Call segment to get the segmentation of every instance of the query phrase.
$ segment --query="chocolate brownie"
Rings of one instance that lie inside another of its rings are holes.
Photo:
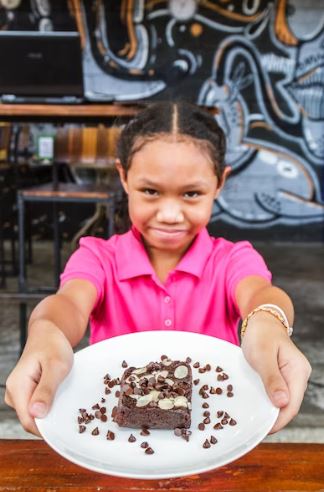
[[[189,428],[191,423],[192,374],[190,365],[182,361],[174,361],[162,356],[160,362],[150,362],[147,366],[139,368],[131,367],[126,369],[121,380],[121,389],[117,407],[114,413],[114,421],[121,427],[141,428],[142,427],[162,429]]]

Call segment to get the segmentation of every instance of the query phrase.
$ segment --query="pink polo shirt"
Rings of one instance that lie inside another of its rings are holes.
[[[97,300],[90,319],[91,336],[90,343],[94,343],[114,336],[146,330],[176,330],[196,332],[214,336],[238,344],[237,324],[240,318],[235,298],[235,289],[241,279],[251,275],[258,275],[270,281],[272,276],[259,253],[246,241],[234,243],[224,239],[211,237],[205,228],[200,232],[189,249],[174,270],[170,273],[164,285],[158,278],[151,264],[138,231],[134,228],[122,235],[115,235],[107,240],[91,237],[81,238],[79,249],[74,252],[68,261],[61,277],[61,285],[72,279],[85,279],[93,283],[97,290]]]

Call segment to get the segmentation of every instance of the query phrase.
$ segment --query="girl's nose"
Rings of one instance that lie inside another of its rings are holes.
[[[174,223],[178,223],[183,222],[184,218],[183,214],[179,205],[172,201],[173,202],[170,201],[163,203],[160,207],[157,213],[157,219],[159,222],[170,223],[170,224]]]

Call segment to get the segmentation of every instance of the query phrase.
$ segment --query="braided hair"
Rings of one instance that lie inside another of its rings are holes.
[[[117,145],[117,155],[126,173],[130,168],[133,155],[141,149],[148,141],[152,141],[158,136],[163,137],[174,136],[178,139],[188,139],[200,147],[207,152],[214,166],[214,171],[219,181],[222,177],[225,166],[224,159],[226,148],[226,143],[225,136],[223,131],[212,114],[205,110],[193,104],[182,101],[172,102],[167,101],[151,104],[137,114],[123,129],[120,135]]]

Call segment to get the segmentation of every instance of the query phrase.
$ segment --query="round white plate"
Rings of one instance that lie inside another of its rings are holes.
[[[88,347],[76,353],[72,370],[60,386],[49,414],[43,419],[36,419],[37,426],[44,439],[54,450],[67,459],[88,469],[107,474],[133,478],[156,479],[182,476],[204,472],[226,464],[240,457],[256,446],[267,434],[278,417],[278,409],[273,406],[265,392],[261,379],[246,361],[240,348],[222,340],[192,332],[148,331],[112,338]],[[112,378],[121,376],[124,370],[120,364],[125,359],[129,366],[141,367],[152,361],[159,361],[163,353],[175,360],[185,360],[189,355],[193,363],[199,361],[201,365],[211,364],[212,370],[201,374],[193,367],[193,379],[200,378],[199,385],[193,386],[191,435],[189,442],[175,436],[172,430],[151,430],[150,436],[140,436],[140,429],[121,428],[111,420],[111,411],[118,401],[114,393],[120,386],[115,386],[109,396],[104,394],[103,376],[108,372]],[[108,422],[103,423],[96,418],[88,425],[86,432],[80,434],[77,419],[80,408],[86,408],[88,412],[104,396],[107,402],[100,404],[107,407]],[[215,416],[218,410],[226,411],[238,423],[234,426],[226,425],[220,430],[214,430],[213,426],[220,420]],[[202,399],[198,392],[203,384],[224,389],[221,395],[212,395],[207,399]],[[203,431],[198,430],[198,425],[204,418],[202,405],[205,401],[210,405],[211,421]],[[217,381],[216,366],[221,367],[230,378],[225,381]],[[219,441],[207,449],[201,445],[213,434]],[[155,452],[148,456],[139,445],[146,440]],[[234,397],[227,397],[227,384],[232,384]],[[107,429],[115,433],[115,440],[106,440]],[[127,440],[131,433],[137,438],[136,442],[131,443]],[[100,433],[93,437],[91,431],[98,426]]]

